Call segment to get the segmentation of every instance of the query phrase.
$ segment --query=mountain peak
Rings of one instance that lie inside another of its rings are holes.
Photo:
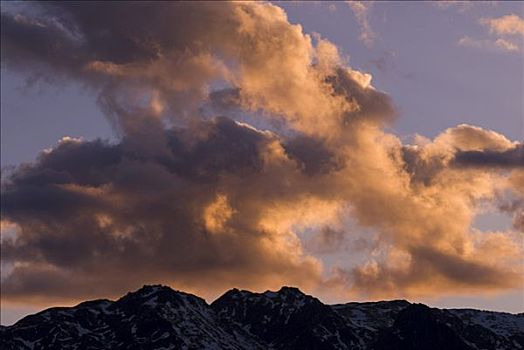
[[[299,288],[295,287],[286,286],[282,286],[280,290],[279,289],[279,293],[286,294],[303,295],[305,296],[306,294],[302,292]]]
[[[237,288],[232,288],[226,292],[221,296],[218,298],[217,299],[225,298],[229,299],[229,298],[233,299],[237,299],[243,297],[253,294],[252,292],[244,290],[241,290]]]
[[[283,286],[277,291],[273,291],[269,290],[265,291],[262,295],[269,298],[297,298],[310,297],[304,293],[299,289],[295,287]]]
[[[142,293],[140,294],[147,293],[152,293],[160,291],[173,291],[174,293],[174,290],[168,286],[163,285],[159,284],[155,284],[151,285],[145,284],[147,285],[144,285],[139,289],[134,292],[137,293]]]
[[[178,292],[174,290],[167,286],[161,285],[145,285],[137,290],[129,292],[124,296],[117,301],[132,300],[139,300],[137,299],[143,300],[151,298],[159,294],[170,295],[174,295]]]

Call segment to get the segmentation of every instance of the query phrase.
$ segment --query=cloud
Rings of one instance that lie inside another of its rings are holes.
[[[332,43],[318,36],[313,39],[298,25],[290,24],[284,11],[273,4],[253,2],[209,3],[110,3],[102,10],[90,3],[33,3],[31,12],[2,11],[2,60],[7,68],[54,82],[76,80],[97,93],[99,104],[119,136],[117,143],[66,138],[31,162],[2,175],[2,217],[11,233],[2,236],[2,262],[10,267],[2,275],[2,298],[11,301],[73,300],[119,294],[146,282],[165,283],[213,296],[231,286],[264,290],[288,283],[322,293],[362,293],[389,297],[495,291],[513,288],[521,282],[521,247],[512,227],[505,232],[479,232],[470,226],[482,203],[493,202],[503,210],[502,193],[516,203],[523,196],[518,155],[513,150],[522,146],[495,132],[464,124],[444,131],[432,141],[421,137],[411,146],[385,130],[398,114],[389,96],[373,87],[371,75],[350,68]],[[352,261],[351,244],[357,230],[373,233],[373,244],[358,244],[363,261]],[[320,255],[338,252],[346,259],[329,269]],[[317,237],[305,243],[304,233]],[[343,226],[349,217],[353,227]]]
[[[492,167],[501,167],[505,168],[518,167],[524,167],[524,145],[521,144],[513,148],[500,152],[490,150],[476,151],[465,151],[456,153],[454,159],[455,164],[462,166]]]
[[[524,19],[515,14],[511,14],[496,18],[481,18],[480,23],[488,27],[491,33],[501,35],[517,35],[524,36]]]
[[[522,45],[514,41],[514,37],[519,37],[524,36],[524,20],[515,14],[511,14],[497,18],[482,18],[478,21],[483,25],[489,28],[490,35],[497,37],[493,39],[474,39],[468,36],[465,36],[459,39],[457,43],[460,46],[468,47],[497,52],[511,52],[522,53]]]
[[[499,209],[503,212],[512,216],[514,229],[522,234],[524,231],[524,169],[522,169],[522,154],[520,154],[520,162],[516,164],[515,168],[512,172],[508,180],[508,186],[513,192],[502,194],[498,202]],[[506,161],[504,166],[508,165]],[[520,148],[522,151],[522,144]]]
[[[306,249],[315,253],[321,254],[325,254],[334,253],[342,251],[349,246],[347,241],[348,235],[343,231],[329,226],[325,226],[313,235],[310,239],[305,241],[304,245]]]
[[[376,33],[373,30],[369,22],[369,13],[373,5],[373,1],[346,1],[353,13],[360,27],[361,31],[359,38],[367,47],[371,47],[377,37]]]
[[[168,153],[161,155],[139,154],[133,142],[125,140],[114,146],[101,141],[71,142],[62,143],[50,152],[42,155],[36,163],[20,168],[3,187],[2,204],[4,217],[20,224],[16,238],[2,243],[2,258],[15,263],[13,270],[3,282],[3,295],[9,298],[31,298],[33,294],[66,297],[72,294],[119,293],[146,280],[192,282],[193,287],[221,288],[241,282],[254,285],[274,285],[294,280],[297,284],[318,279],[319,265],[315,259],[303,255],[290,233],[270,229],[271,218],[262,213],[274,201],[297,201],[305,195],[298,189],[269,189],[276,183],[270,180],[279,169],[272,169],[271,158],[275,156],[272,144],[277,141],[273,135],[261,133],[223,117],[200,126],[208,132],[201,140],[186,140],[188,130],[166,131],[163,136]],[[116,284],[108,283],[113,277],[125,273],[128,268],[134,271]],[[207,276],[223,276],[213,284]],[[294,161],[283,159],[290,168]],[[41,275],[35,283],[34,274]],[[91,282],[92,287],[82,291]]]
[[[504,51],[518,51],[520,50],[518,46],[515,44],[506,40],[500,38],[496,40],[495,39],[494,45],[495,43],[495,47],[502,49]]]
[[[55,73],[46,75],[78,79],[104,92],[100,96],[100,102],[106,112],[121,120],[126,107],[121,101],[155,100],[155,104],[165,106],[164,113],[177,121],[190,120],[198,111],[199,104],[207,95],[210,81],[223,80],[239,89],[239,99],[243,107],[250,110],[256,110],[262,107],[276,118],[285,117],[300,124],[300,128],[322,132],[322,126],[312,120],[321,115],[328,128],[338,110],[350,111],[355,108],[347,100],[330,98],[330,86],[322,83],[309,63],[315,52],[309,36],[302,33],[300,26],[289,24],[283,9],[267,4],[252,5],[228,3],[221,6],[213,4],[198,5],[198,9],[188,3],[160,5],[137,3],[124,7],[114,4],[108,5],[96,21],[105,22],[101,27],[95,25],[91,7],[87,4],[76,6],[58,3],[40,7],[42,14],[37,21],[18,15],[2,12],[4,27],[2,37],[6,53],[1,59],[13,68],[26,70],[30,67],[39,74],[44,74],[43,64]],[[132,120],[128,118],[114,123],[120,128],[129,129],[135,127]],[[118,48],[108,44],[108,38],[119,43]],[[146,18],[159,18],[154,24]]]
[[[487,39],[480,40],[472,38],[468,36],[464,36],[458,40],[457,44],[460,46],[486,50],[496,52],[518,52],[521,50],[519,46],[507,40],[500,38],[495,40]]]

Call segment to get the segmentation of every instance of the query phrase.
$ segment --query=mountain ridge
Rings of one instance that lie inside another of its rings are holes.
[[[403,300],[399,300],[328,305],[294,287],[283,287],[279,290],[257,293],[233,288],[209,304],[198,296],[159,285],[146,285],[136,291],[128,293],[116,300],[101,299],[86,301],[72,307],[55,307],[27,316],[10,326],[0,326],[0,348],[5,349],[190,349],[359,349],[363,350],[398,349],[457,349],[461,350],[498,349],[524,349],[524,313],[515,314],[471,309],[439,309]]]

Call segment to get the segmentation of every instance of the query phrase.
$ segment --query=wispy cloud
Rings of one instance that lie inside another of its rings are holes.
[[[456,42],[460,46],[469,47],[491,51],[506,52],[520,52],[523,50],[522,43],[524,36],[524,19],[514,14],[511,14],[496,18],[481,18],[479,21],[480,24],[488,27],[491,38],[478,39],[472,38],[468,36],[464,36]]]
[[[369,14],[371,9],[373,5],[373,1],[347,1],[346,3],[349,5],[360,27],[361,32],[359,38],[367,47],[371,47],[377,37],[369,22]]]
[[[519,46],[511,42],[501,38],[495,40],[487,39],[481,40],[472,38],[468,36],[464,36],[458,40],[457,44],[460,46],[488,50],[502,52],[516,52],[520,51]]]

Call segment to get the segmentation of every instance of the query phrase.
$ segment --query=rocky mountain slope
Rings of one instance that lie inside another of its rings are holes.
[[[235,289],[229,291],[209,305],[202,298],[161,286],[144,286],[140,290],[130,293],[116,301],[104,300],[87,301],[74,307],[51,308],[26,317],[13,325],[0,328],[0,348],[5,350],[14,349],[163,349],[368,349],[372,350],[387,349],[426,349],[503,350],[524,349],[524,314],[513,314],[465,309],[438,309],[402,301],[391,301],[327,305],[295,288],[284,287],[277,292],[254,293]]]

